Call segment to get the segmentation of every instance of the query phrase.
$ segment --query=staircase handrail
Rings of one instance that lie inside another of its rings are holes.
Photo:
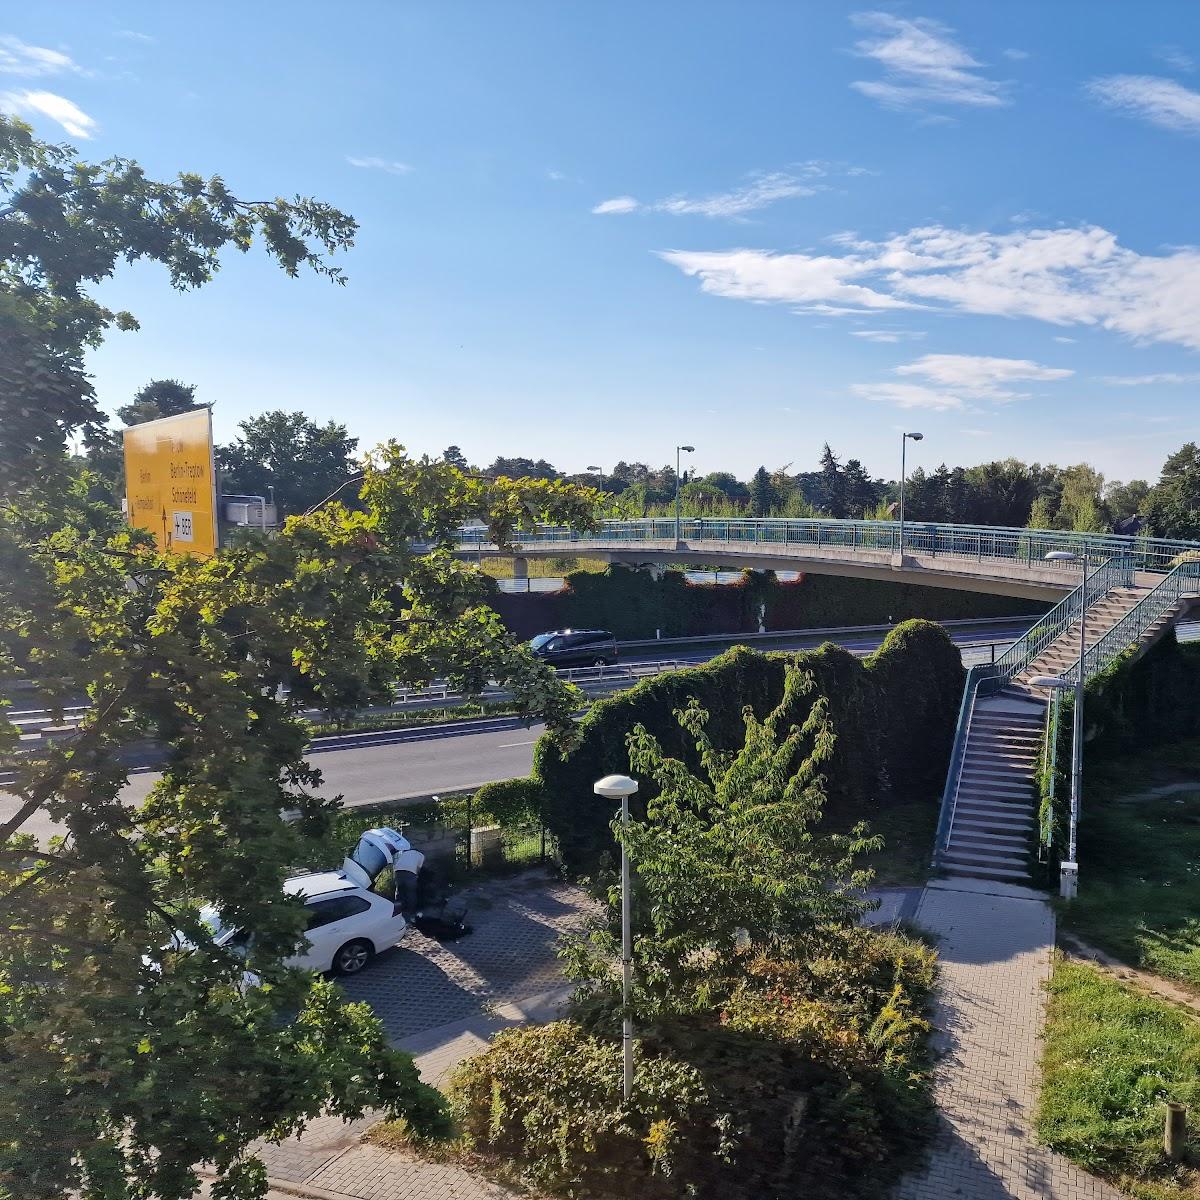
[[[1057,605],[1041,618],[999,657],[996,664],[1005,680],[1010,680],[1027,667],[1051,644],[1079,619],[1081,607],[1088,608],[1114,587],[1127,587],[1132,584],[1137,567],[1136,558],[1128,555],[1116,555],[1101,562],[1087,577],[1086,583],[1082,582]]]
[[[953,742],[950,762],[942,796],[934,848],[933,867],[938,870],[947,845],[952,827],[965,752],[968,731],[981,685],[984,681],[995,678],[999,674],[996,664],[975,664],[967,670]]]
[[[1200,595],[1200,561],[1185,561],[1174,568],[1091,646],[1087,648],[1083,663],[1085,680],[1096,675],[1133,644],[1156,622],[1185,596]],[[1075,684],[1079,678],[1079,659],[1061,674]]]

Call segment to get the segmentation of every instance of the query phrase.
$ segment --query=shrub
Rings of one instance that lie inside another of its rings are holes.
[[[543,790],[540,782],[532,778],[520,778],[486,783],[475,792],[474,807],[479,814],[491,815],[501,826],[511,826],[540,820],[543,806]]]
[[[794,694],[792,704],[773,718],[780,730],[804,723],[816,702],[824,698],[836,738],[830,760],[823,766],[831,815],[837,821],[839,809],[859,813],[885,801],[890,787],[912,796],[942,781],[964,683],[960,654],[941,627],[913,620],[896,627],[875,654],[865,661],[830,643],[812,652],[764,654],[739,646],[700,666],[653,677],[628,691],[596,703],[580,724],[578,741],[566,752],[548,736],[540,739],[534,753],[534,777],[543,785],[546,821],[556,836],[566,865],[575,870],[595,870],[611,851],[611,805],[592,796],[592,783],[607,774],[628,769],[627,733],[640,723],[665,751],[693,768],[700,766],[694,746],[671,715],[694,699],[709,715],[708,734],[718,751],[731,751],[744,739],[743,709],[748,706],[757,719],[765,719],[783,699],[786,666],[793,663],[814,678],[814,690]],[[654,791],[647,781],[634,801],[633,812],[640,817]]]
[[[476,1147],[520,1161],[535,1183],[597,1192],[637,1185],[640,1195],[667,1197],[678,1193],[666,1180],[677,1171],[690,1180],[708,1158],[723,1151],[722,1124],[697,1070],[682,1062],[655,1055],[638,1055],[635,1088],[628,1104],[622,1098],[622,1052],[620,1044],[591,1036],[572,1022],[560,1021],[540,1026],[508,1030],[497,1035],[485,1053],[464,1061],[452,1072],[449,1091],[451,1107],[464,1133]]]

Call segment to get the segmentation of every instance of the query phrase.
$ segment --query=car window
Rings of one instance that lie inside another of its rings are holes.
[[[554,638],[553,634],[546,633],[535,636],[530,642],[530,647],[534,650],[542,649],[548,645]]]
[[[353,896],[339,896],[315,901],[307,905],[307,918],[306,929],[311,930],[365,911],[370,907],[370,903],[361,897]]]

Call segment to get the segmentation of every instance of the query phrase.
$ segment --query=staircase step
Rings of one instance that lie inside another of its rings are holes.
[[[1035,823],[1032,805],[1010,805],[1000,802],[977,801],[960,797],[956,806],[955,825],[960,821],[970,821],[981,827],[993,822],[1005,825],[1033,826]]]
[[[1031,840],[1028,836],[1021,836],[1010,834],[985,833],[963,828],[952,832],[949,842],[949,846],[959,846],[975,849],[991,849],[1003,853],[1011,853],[1023,856],[1028,850]]]
[[[968,849],[956,849],[952,843],[944,852],[944,859],[949,863],[1017,870],[1023,872],[1027,871],[1027,855],[1003,855],[985,851],[976,851]]]
[[[960,797],[972,796],[978,799],[1023,802],[1028,802],[1034,795],[1034,781],[1031,776],[1023,782],[1019,780],[1008,782],[974,774],[964,774],[960,777],[958,790]]]
[[[990,867],[966,865],[957,866],[948,860],[948,856],[944,856],[944,865],[952,875],[970,878],[978,878],[991,880],[999,882],[1009,882],[1027,884],[1031,878],[1027,870],[1023,871],[1012,870],[1005,868],[998,869]]]

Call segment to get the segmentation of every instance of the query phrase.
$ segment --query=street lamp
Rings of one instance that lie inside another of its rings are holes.
[[[680,482],[681,452],[693,453],[696,447],[689,445],[677,446],[677,458],[675,488],[675,540],[677,548],[681,540],[681,511]]]
[[[903,432],[902,437],[902,459],[899,506],[899,544],[900,564],[903,568],[904,542],[905,502],[906,468],[906,453],[907,439],[916,442],[923,440],[923,432]]]
[[[605,480],[603,468],[599,466],[587,466],[586,471],[594,473],[599,473],[600,477],[600,490],[604,491],[604,484]]]
[[[624,837],[621,844],[622,1003],[623,1079],[623,1094],[626,1101],[630,1100],[633,1084],[633,1027],[630,1003],[632,976],[631,890],[629,855]],[[639,783],[628,776],[610,775],[596,782],[593,789],[595,794],[606,799],[621,801],[621,824],[623,832],[627,831],[629,819],[629,798],[638,791]]]
[[[1077,847],[1077,826],[1081,809],[1085,659],[1087,647],[1087,612],[1088,544],[1085,538],[1080,555],[1070,551],[1050,551],[1043,557],[1046,562],[1070,562],[1077,561],[1081,562],[1080,611],[1080,646],[1078,676],[1074,684],[1065,677],[1042,675],[1032,677],[1030,683],[1034,686],[1060,690],[1074,689],[1075,695],[1072,736],[1072,764],[1068,845],[1068,860],[1062,863],[1060,890],[1064,898],[1073,898],[1076,893],[1078,876]]]

